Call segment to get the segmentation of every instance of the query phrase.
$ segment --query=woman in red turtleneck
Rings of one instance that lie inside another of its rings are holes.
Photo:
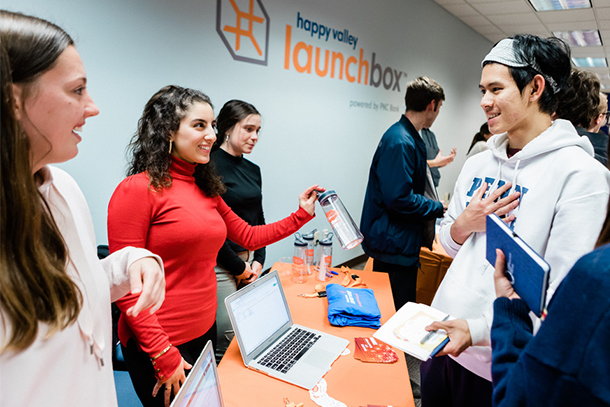
[[[130,146],[133,155],[127,177],[117,188],[109,204],[108,227],[110,250],[115,251],[127,246],[143,247],[161,256],[164,262],[166,277],[166,299],[156,314],[143,313],[134,318],[122,313],[119,323],[119,333],[124,355],[136,392],[145,406],[169,404],[171,393],[176,394],[185,377],[185,372],[196,360],[208,340],[216,341],[216,280],[214,269],[218,252],[227,238],[250,250],[268,245],[294,233],[314,216],[316,192],[313,185],[299,196],[299,209],[288,217],[275,223],[253,227],[234,214],[220,196],[225,188],[212,167],[208,165],[211,147],[216,139],[214,115],[210,98],[198,91],[168,85],[155,94],[147,104]],[[117,302],[120,309],[127,310],[138,298],[129,295]],[[163,394],[156,395],[163,386]],[[193,175],[197,172],[197,184]]]

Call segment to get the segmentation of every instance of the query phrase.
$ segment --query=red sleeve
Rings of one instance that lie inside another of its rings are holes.
[[[227,228],[228,239],[240,245],[248,250],[254,250],[269,245],[289,236],[297,231],[314,217],[302,208],[300,208],[289,216],[279,221],[265,225],[251,226],[232,211],[222,198],[218,198],[218,211],[223,218]]]
[[[139,175],[126,178],[116,189],[110,201],[108,211],[108,230],[109,248],[111,253],[128,246],[145,248],[150,224],[153,220],[155,207],[155,192],[149,190],[147,177]],[[128,316],[125,311],[137,303],[138,295],[129,294],[116,302],[131,331],[141,348],[145,352],[152,358],[158,355],[170,345],[169,338],[159,323],[155,314],[151,315],[146,311],[141,312],[136,318]],[[181,362],[181,356],[177,348],[173,347],[155,361],[156,378],[163,380],[171,376]]]

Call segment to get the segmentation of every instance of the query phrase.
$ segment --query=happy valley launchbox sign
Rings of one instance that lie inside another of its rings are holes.
[[[281,59],[285,70],[293,70],[299,73],[313,75],[321,78],[339,80],[354,84],[382,88],[388,91],[404,93],[407,73],[398,68],[385,65],[376,52],[366,52],[356,31],[348,27],[333,26],[331,22],[316,21],[297,11],[293,23],[285,25],[284,42],[284,54]],[[238,61],[268,66],[269,61],[269,40],[271,21],[262,0],[217,0],[217,32],[233,58]],[[358,107],[374,106],[380,110],[386,110],[387,104],[359,103]],[[273,62],[280,59],[273,57]]]

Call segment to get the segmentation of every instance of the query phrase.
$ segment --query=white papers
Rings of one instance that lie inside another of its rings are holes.
[[[428,359],[444,346],[448,340],[448,336],[444,330],[435,331],[430,336],[430,332],[426,331],[425,327],[436,321],[446,320],[448,315],[427,305],[408,302],[377,331],[373,336],[378,339],[415,357],[423,361]]]

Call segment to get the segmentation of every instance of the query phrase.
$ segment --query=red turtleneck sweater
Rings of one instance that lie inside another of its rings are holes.
[[[166,296],[162,306],[153,316],[145,311],[135,318],[129,317],[123,312],[119,322],[119,337],[124,346],[132,336],[151,358],[159,354],[170,344],[179,345],[204,335],[214,324],[216,312],[216,277],[214,271],[218,252],[227,237],[248,250],[254,250],[290,236],[313,217],[301,208],[283,220],[271,224],[252,227],[236,215],[220,197],[210,198],[196,185],[193,176],[195,166],[173,157],[169,172],[173,179],[172,185],[159,193],[148,188],[148,175],[142,173],[126,178],[116,189],[110,201],[108,212],[108,231],[110,251],[114,252],[126,246],[143,247],[162,257],[165,266]],[[162,380],[169,377],[179,365],[181,357],[177,349],[173,347],[155,361],[157,377]],[[124,311],[137,302],[137,296],[129,294],[117,302],[120,309]]]

